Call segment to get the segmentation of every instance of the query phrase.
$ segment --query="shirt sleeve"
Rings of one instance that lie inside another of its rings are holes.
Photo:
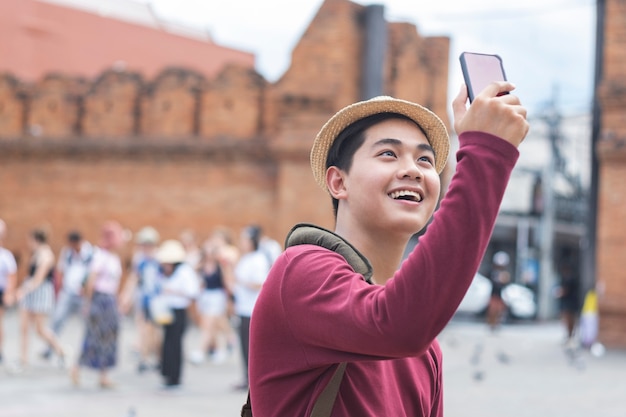
[[[7,270],[8,274],[13,274],[17,273],[17,264],[15,258],[11,252],[7,251],[6,261],[7,263]]]
[[[384,286],[369,285],[338,254],[323,248],[310,245],[287,253],[281,259],[285,264],[280,298],[286,322],[295,323],[290,329],[309,351],[307,357],[320,359],[332,352],[329,362],[340,360],[404,357],[423,353],[452,317],[475,275],[489,240],[508,180],[518,156],[516,148],[500,138],[479,132],[468,132],[459,138],[461,146],[457,154],[457,168],[447,193],[426,232],[390,281]]]
[[[180,276],[171,284],[173,288],[182,293],[185,297],[190,298],[196,298],[199,292],[199,280],[197,275],[195,271],[189,265],[185,264],[183,268],[180,272]]]
[[[251,273],[250,280],[253,283],[260,284],[264,283],[267,278],[268,273],[270,268],[269,260],[265,254],[261,252],[256,252],[254,259],[254,265],[251,269]]]
[[[63,273],[65,272],[65,262],[64,262],[66,258],[66,249],[65,247],[60,251],[59,256],[56,265],[58,272]]]
[[[104,256],[103,256],[101,251],[100,250],[96,250],[93,255],[92,261],[89,266],[89,273],[91,274],[99,272],[102,268],[104,263]]]

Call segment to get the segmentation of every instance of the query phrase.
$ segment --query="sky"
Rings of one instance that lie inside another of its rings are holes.
[[[595,0],[525,0],[519,3],[500,0],[441,0],[437,1],[393,0],[357,1],[360,5],[381,4],[385,6],[386,21],[413,23],[421,36],[447,36],[451,38],[449,76],[449,102],[453,99],[463,81],[458,59],[461,51],[468,51],[499,54],[503,60],[507,78],[517,86],[516,93],[529,111],[529,116],[540,114],[552,101],[564,115],[577,115],[589,112],[591,108],[594,76],[596,15]],[[277,81],[290,65],[291,52],[319,9],[324,0],[143,0],[152,5],[154,12],[162,19],[209,31],[216,44],[255,53],[257,71],[271,82]]]

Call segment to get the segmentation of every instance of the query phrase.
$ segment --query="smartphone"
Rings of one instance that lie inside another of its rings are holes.
[[[463,52],[459,57],[465,83],[467,87],[470,103],[474,100],[475,96],[481,92],[487,85],[494,81],[506,81],[506,77],[501,57],[495,54],[488,54],[468,52]]]

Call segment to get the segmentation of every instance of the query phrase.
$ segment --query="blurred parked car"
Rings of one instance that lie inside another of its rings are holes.
[[[534,293],[531,289],[519,284],[512,283],[506,285],[502,292],[502,297],[507,309],[508,316],[517,319],[531,319],[535,317],[537,312],[537,306]],[[492,284],[488,278],[477,272],[466,294],[458,308],[457,313],[473,315],[480,315],[485,313],[491,296]]]

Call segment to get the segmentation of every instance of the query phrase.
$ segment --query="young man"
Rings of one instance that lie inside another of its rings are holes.
[[[159,359],[159,350],[162,343],[161,330],[150,315],[149,309],[150,299],[158,293],[158,282],[160,275],[160,265],[156,257],[156,253],[160,238],[158,231],[150,226],[145,226],[136,235],[136,250],[133,256],[130,274],[127,279],[120,300],[120,309],[125,314],[135,305],[135,321],[137,328],[137,345],[139,356],[137,368],[137,373],[143,373],[157,366]]]
[[[68,318],[72,315],[81,311],[83,303],[83,295],[82,297],[83,286],[87,278],[89,268],[93,254],[93,247],[89,242],[83,239],[81,234],[77,231],[71,231],[67,237],[67,245],[63,247],[60,252],[57,264],[57,271],[59,274],[60,287],[53,315],[52,330],[56,336],[58,338]],[[52,347],[49,345],[42,355],[46,359],[50,357],[52,353]]]
[[[310,416],[316,401],[341,363],[347,363],[330,416],[443,416],[441,351],[435,338],[453,316],[477,270],[489,240],[508,178],[518,157],[517,147],[527,134],[526,112],[515,95],[505,93],[515,89],[509,82],[492,83],[466,108],[467,94],[464,86],[452,104],[460,143],[455,174],[437,212],[419,243],[403,263],[402,255],[409,238],[427,225],[439,201],[441,172],[446,162],[449,146],[447,131],[437,115],[416,104],[383,96],[345,107],[329,120],[316,137],[310,157],[316,182],[331,195],[336,212],[335,232],[368,260],[373,270],[370,284],[341,255],[318,245],[304,244],[288,247],[276,261],[257,302],[252,321],[250,361],[250,392],[253,413],[258,417],[283,416]]]

